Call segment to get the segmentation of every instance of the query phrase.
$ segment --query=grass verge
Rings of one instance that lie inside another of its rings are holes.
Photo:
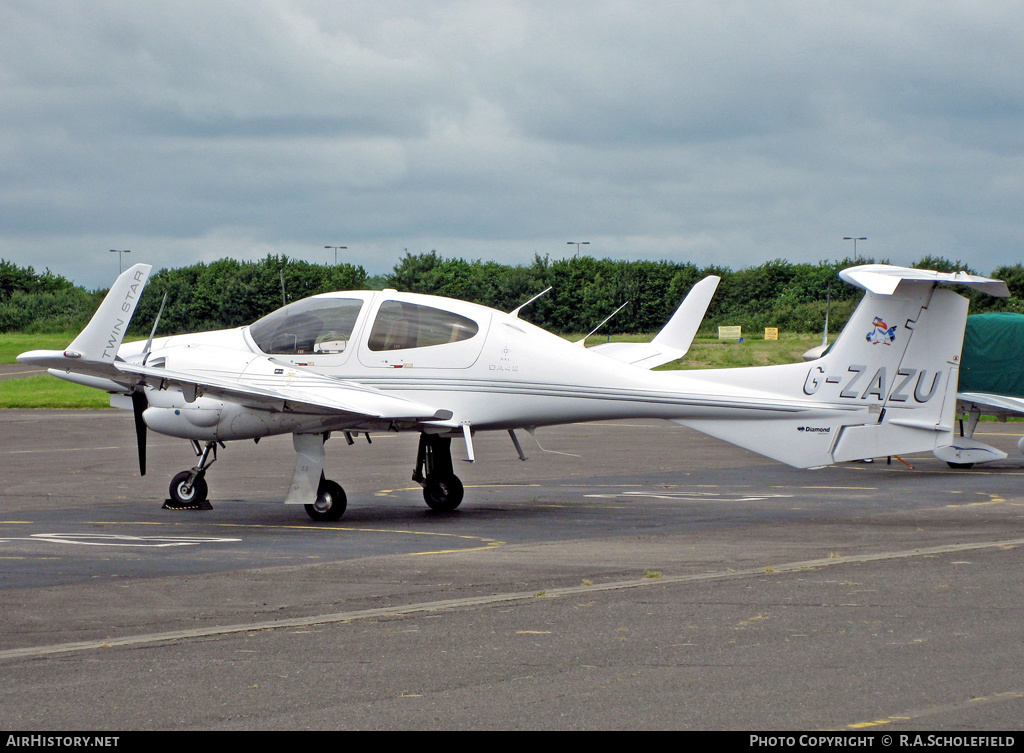
[[[109,408],[109,396],[106,392],[65,381],[46,374],[0,380],[0,409],[32,409],[36,408],[57,409],[86,409]]]
[[[21,353],[33,350],[64,350],[77,337],[77,332],[65,332],[67,333],[46,334],[0,333],[0,364],[16,364],[16,357]]]

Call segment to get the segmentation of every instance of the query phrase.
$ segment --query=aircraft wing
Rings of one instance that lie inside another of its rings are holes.
[[[236,380],[203,373],[182,372],[127,363],[116,363],[117,370],[136,377],[153,388],[162,389],[172,386],[180,388],[187,401],[192,402],[199,397],[211,397],[266,410],[310,414],[326,414],[373,420],[410,422],[448,420],[453,416],[451,411],[404,399],[354,382],[335,379],[276,359],[266,358],[271,374],[243,375]]]
[[[646,369],[651,369],[683,357],[688,351],[720,281],[718,276],[708,276],[694,285],[676,311],[660,332],[648,343],[607,343],[594,346],[588,350]]]

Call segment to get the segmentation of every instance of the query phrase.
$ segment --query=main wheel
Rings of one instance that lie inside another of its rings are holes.
[[[457,509],[464,497],[464,486],[458,477],[454,475],[439,477],[428,476],[423,491],[423,495],[427,505],[433,510],[443,512],[449,512]]]
[[[969,469],[974,466],[974,462],[963,462],[965,463],[949,462],[947,460],[947,465],[952,469]]]
[[[319,486],[316,502],[304,506],[309,517],[315,521],[322,522],[336,521],[341,518],[347,508],[347,497],[342,487],[334,481],[322,480]]]
[[[183,471],[174,476],[169,488],[170,497],[175,506],[182,507],[188,507],[201,504],[206,501],[208,494],[208,487],[203,473],[199,473],[189,486],[191,471]]]

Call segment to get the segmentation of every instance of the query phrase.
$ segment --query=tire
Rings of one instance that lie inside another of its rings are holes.
[[[439,478],[428,477],[423,490],[423,494],[426,504],[433,510],[440,512],[451,512],[458,508],[464,498],[464,488],[460,479],[455,474]]]
[[[207,500],[208,492],[208,486],[202,473],[198,474],[193,481],[191,487],[185,490],[191,475],[191,471],[183,471],[174,476],[169,488],[170,498],[175,507],[191,507],[199,505]]]
[[[964,470],[972,468],[975,464],[972,462],[959,463],[951,462],[947,462],[947,465],[952,469],[960,469]]]
[[[341,518],[347,507],[347,497],[342,487],[334,481],[325,480],[320,483],[316,503],[304,505],[306,512],[311,519],[318,522],[332,522]]]

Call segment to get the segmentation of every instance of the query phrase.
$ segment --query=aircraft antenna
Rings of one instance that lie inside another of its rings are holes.
[[[287,305],[287,301],[285,288],[285,284],[283,272],[284,272],[283,266],[280,270],[280,276],[282,296],[283,305]]]
[[[623,308],[629,304],[629,301],[626,301],[591,331],[580,340],[575,342],[576,345],[584,346],[586,339],[595,333],[609,321],[620,312]]]
[[[143,351],[143,365],[145,365],[151,351],[152,344],[160,319],[165,307],[169,291],[165,291],[164,295],[149,336]]]
[[[553,288],[549,286],[549,287],[540,293],[534,296],[527,301],[516,308],[512,311],[510,313],[513,317],[518,318],[520,311],[531,303],[538,299],[544,295]]]
[[[828,327],[830,303],[830,284],[828,284],[827,291],[826,312],[822,346],[828,346]]]

